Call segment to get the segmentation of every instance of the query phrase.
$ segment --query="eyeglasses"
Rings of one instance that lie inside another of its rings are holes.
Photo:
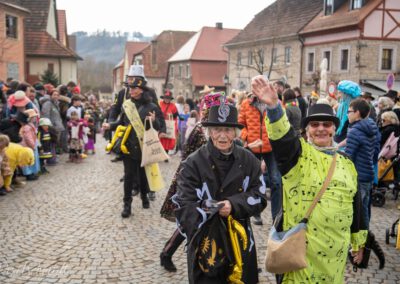
[[[348,114],[351,113],[356,112],[353,110],[348,110],[347,112]]]
[[[320,126],[321,125],[325,128],[329,128],[333,126],[335,124],[331,121],[325,121],[321,122],[315,121],[311,121],[310,123],[309,121],[309,126],[313,128],[316,128]]]

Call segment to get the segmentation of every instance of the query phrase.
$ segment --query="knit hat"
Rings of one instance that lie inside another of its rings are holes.
[[[46,118],[40,118],[39,122],[39,126],[52,126],[52,121],[51,123],[50,119]]]

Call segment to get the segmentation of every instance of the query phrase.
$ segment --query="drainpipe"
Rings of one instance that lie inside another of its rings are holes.
[[[62,68],[61,63],[61,59],[59,56],[58,60],[59,66],[59,84],[62,84]]]
[[[299,34],[299,38],[298,38],[301,44],[300,62],[300,86],[299,84],[300,91],[302,88],[302,84],[303,72],[302,74],[303,70],[303,58],[304,44],[304,40]]]

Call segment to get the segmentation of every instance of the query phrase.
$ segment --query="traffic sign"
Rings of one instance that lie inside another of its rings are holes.
[[[395,78],[393,73],[389,73],[391,74],[388,74],[386,82],[386,87],[387,85],[388,90],[391,90],[394,84]]]

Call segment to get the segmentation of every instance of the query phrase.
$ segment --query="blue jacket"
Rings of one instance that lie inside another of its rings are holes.
[[[358,182],[372,182],[374,179],[374,166],[377,162],[378,156],[380,149],[380,133],[377,126],[374,121],[368,118],[357,121],[351,124],[348,132],[345,152],[348,154],[354,163],[358,174]]]

